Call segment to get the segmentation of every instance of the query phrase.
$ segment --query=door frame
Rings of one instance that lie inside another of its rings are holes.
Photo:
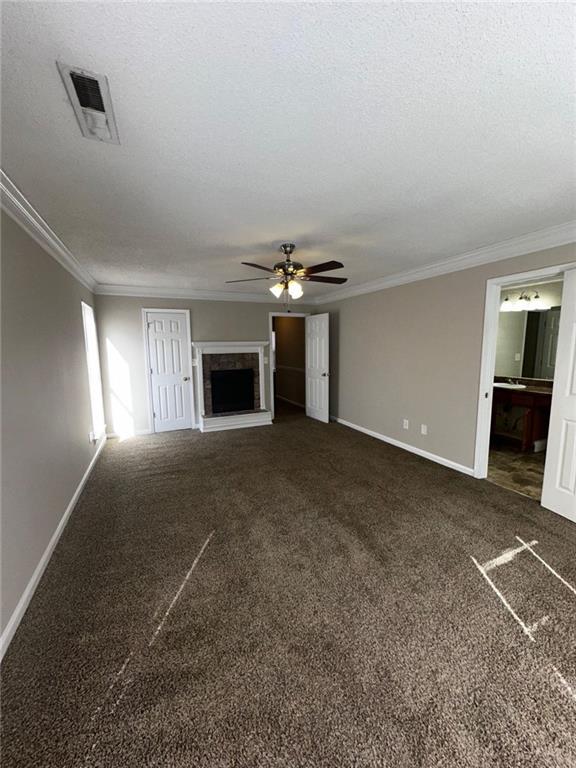
[[[490,432],[493,392],[493,385],[496,357],[496,349],[502,288],[522,287],[526,282],[533,284],[544,283],[557,278],[562,278],[565,271],[576,268],[576,261],[564,264],[487,279],[486,288],[483,333],[477,414],[474,466],[473,476],[480,479],[486,478],[488,474]]]
[[[272,419],[274,419],[275,413],[274,369],[275,363],[275,347],[273,343],[273,318],[281,316],[292,317],[301,317],[305,318],[311,314],[310,312],[298,313],[297,312],[269,312],[269,368],[270,390],[270,408]]]
[[[194,370],[192,358],[191,328],[190,309],[160,308],[141,308],[141,318],[143,333],[145,368],[145,375],[147,394],[147,402],[149,433],[156,434],[153,415],[153,404],[152,389],[150,379],[151,373],[147,319],[147,313],[183,313],[186,317],[187,338],[186,343],[190,374],[191,420],[193,429],[198,428],[195,409],[194,382]]]

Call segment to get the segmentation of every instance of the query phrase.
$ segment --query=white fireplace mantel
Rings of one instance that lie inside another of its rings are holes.
[[[265,365],[268,361],[264,354],[269,341],[220,341],[214,342],[204,341],[202,342],[192,342],[194,353],[193,363],[196,369],[196,375],[199,421],[199,427],[202,432],[216,431],[272,424],[271,410],[266,407],[265,374]],[[236,354],[254,353],[258,354],[259,368],[260,410],[252,413],[245,413],[229,415],[206,416],[204,404],[203,359],[204,354]]]

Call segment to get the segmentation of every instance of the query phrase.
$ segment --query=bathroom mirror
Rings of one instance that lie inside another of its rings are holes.
[[[560,311],[560,306],[555,306],[550,309],[543,311],[501,312],[499,316],[499,325],[496,355],[495,375],[510,378],[529,378],[553,380]]]

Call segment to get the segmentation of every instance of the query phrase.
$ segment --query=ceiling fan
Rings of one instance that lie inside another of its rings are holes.
[[[301,281],[310,281],[334,284],[344,284],[348,278],[323,276],[316,274],[318,273],[343,268],[343,264],[337,261],[329,261],[309,267],[304,267],[301,263],[293,261],[291,257],[296,247],[294,243],[285,243],[280,246],[279,250],[285,258],[272,267],[268,267],[252,263],[242,262],[242,264],[272,273],[271,277],[252,278],[226,281],[228,283],[246,282],[260,280],[277,280],[276,284],[269,289],[277,299],[284,295],[287,302],[288,298],[297,299],[303,295]]]

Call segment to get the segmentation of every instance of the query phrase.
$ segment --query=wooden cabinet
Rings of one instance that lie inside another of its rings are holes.
[[[519,441],[522,451],[533,451],[535,441],[545,439],[548,433],[552,392],[544,389],[534,388],[528,388],[521,390],[507,389],[495,387],[493,391],[492,422],[491,435]],[[498,424],[498,417],[499,409],[505,410],[515,408],[520,411],[521,427],[520,431],[504,431]]]

